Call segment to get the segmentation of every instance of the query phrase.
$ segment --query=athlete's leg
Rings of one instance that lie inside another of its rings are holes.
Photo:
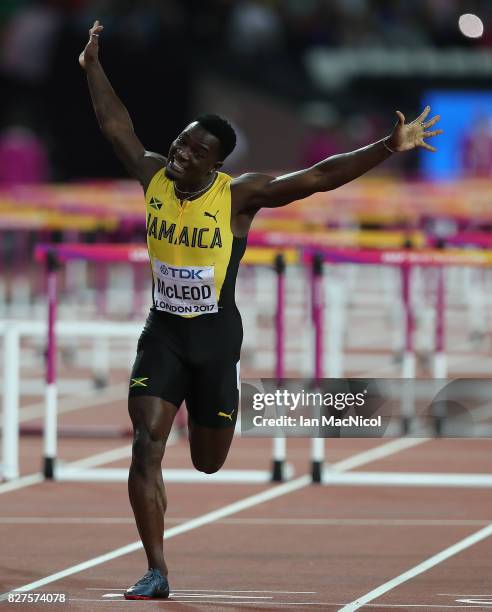
[[[167,575],[167,567],[164,560],[163,545],[164,515],[167,503],[161,466],[166,444],[177,409],[174,405],[157,397],[147,396],[135,396],[129,398],[129,412],[134,429],[132,460],[129,475],[128,485],[129,495],[139,533],[147,556],[149,568],[159,569],[163,575]]]
[[[194,329],[190,351],[187,357],[191,363],[190,374],[192,383],[187,387],[185,398],[189,416],[188,421],[189,439],[192,462],[197,470],[207,473],[217,472],[225,462],[233,439],[239,404],[239,359],[242,340],[242,325],[240,315],[234,308],[230,313],[198,317],[193,323]]]
[[[223,427],[219,429],[197,424],[190,415],[188,421],[189,437],[191,456],[194,467],[198,470],[210,474],[216,472],[221,468],[227,457],[232,441],[234,433],[234,423],[229,427]]]

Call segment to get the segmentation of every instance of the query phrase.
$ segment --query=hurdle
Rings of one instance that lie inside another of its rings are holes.
[[[434,367],[434,376],[445,374],[442,364],[446,365],[444,327],[445,289],[444,282],[444,267],[450,265],[477,267],[490,267],[492,263],[492,252],[455,249],[447,251],[426,249],[414,251],[396,249],[382,252],[367,250],[339,249],[286,249],[282,252],[279,247],[248,249],[250,254],[245,263],[271,265],[273,261],[277,272],[276,351],[275,375],[279,378],[284,374],[283,354],[284,344],[284,312],[278,307],[284,303],[285,291],[283,279],[286,263],[301,263],[311,266],[312,298],[312,317],[315,330],[315,380],[323,377],[323,328],[325,324],[323,316],[323,262],[339,264],[347,263],[385,265],[407,269],[408,284],[402,282],[402,300],[410,303],[410,273],[414,266],[434,267],[439,272],[436,295],[437,313],[435,331],[436,356],[443,355],[440,368]],[[273,480],[290,478],[292,474],[290,466],[286,463],[286,441],[282,437],[273,441],[272,470],[239,470],[240,474],[226,470],[215,475],[186,474],[169,470],[165,471],[167,480],[179,482],[200,482],[214,479],[218,482],[266,482]],[[136,265],[148,261],[146,248],[135,245],[57,245],[53,247],[45,245],[37,254],[38,260],[48,263],[47,252],[55,253],[61,262],[88,256],[86,250],[90,248],[92,261],[112,260],[129,262]],[[45,434],[44,469],[47,477],[70,480],[101,481],[126,479],[126,471],[96,471],[71,473],[61,465],[56,465],[56,428],[54,438]],[[323,438],[312,441],[311,460],[311,471],[314,482],[325,482],[327,471],[324,467],[325,451]],[[46,417],[46,421],[51,428],[56,427],[56,374],[53,363],[47,379],[54,386],[46,393],[48,402],[53,404]],[[15,462],[5,459],[5,455],[15,455],[17,438],[9,436],[9,441],[4,444],[4,472],[15,474]],[[56,313],[56,281],[49,292],[55,303],[55,308],[50,313],[52,329],[56,328],[58,334],[66,324],[75,325],[80,332],[87,323],[59,322],[55,325]],[[18,426],[9,409],[4,415],[4,432],[15,430]],[[4,348],[6,352],[8,343],[18,346],[19,328],[5,341]],[[409,315],[406,309],[406,337],[412,338]],[[56,259],[48,265],[55,268],[49,272],[56,277]],[[16,360],[6,359],[6,363],[12,364]],[[56,347],[56,334],[51,340]],[[15,388],[14,379],[8,388]],[[406,341],[407,347],[413,349],[413,345]],[[334,376],[335,372],[328,372],[328,376]],[[334,347],[327,346],[328,353]],[[318,272],[314,273],[316,264]]]
[[[71,244],[53,245],[46,244],[36,247],[36,261],[45,262],[48,280],[48,345],[47,349],[43,471],[45,478],[63,481],[106,482],[119,482],[128,480],[128,469],[116,469],[92,468],[83,470],[64,467],[57,459],[57,398],[55,365],[56,347],[56,335],[55,331],[57,296],[56,285],[56,276],[59,265],[69,260],[80,259],[96,262],[125,262],[134,264],[148,262],[148,253],[146,248],[138,245]],[[167,482],[188,482],[261,483],[291,479],[294,475],[293,467],[286,461],[286,450],[285,439],[279,438],[273,441],[271,470],[223,470],[211,475],[206,475],[194,470],[165,469],[164,474]],[[283,357],[284,349],[284,308],[283,303],[285,298],[284,277],[286,264],[299,263],[299,253],[296,249],[267,247],[249,249],[243,261],[246,265],[250,264],[273,265],[277,279],[275,328],[276,332],[276,355],[275,374],[279,379],[284,373]]]
[[[438,273],[436,290],[435,353],[433,368],[433,378],[444,378],[447,373],[445,349],[445,331],[444,327],[445,297],[444,268],[448,266],[487,267],[492,266],[492,251],[455,249],[445,251],[441,249],[424,249],[416,251],[397,249],[385,251],[346,249],[311,248],[304,250],[302,258],[304,263],[314,268],[319,266],[319,261],[332,264],[384,265],[400,267],[402,284],[401,291],[405,321],[405,349],[406,357],[402,364],[402,379],[415,377],[415,359],[413,343],[414,325],[411,303],[411,271],[415,266],[435,267]],[[468,479],[470,487],[492,487],[492,476],[480,475],[450,474],[444,478],[439,474],[377,473],[351,472],[337,473],[324,464],[324,439],[314,438],[311,445],[311,475],[313,483],[337,485],[379,485],[383,484],[409,486],[463,486]],[[414,416],[413,405],[404,405],[402,412],[403,436],[410,432],[410,422]],[[312,274],[311,278],[313,295],[321,295],[322,273]],[[442,411],[435,415],[435,435],[441,435],[446,414]],[[323,308],[313,320],[317,336],[322,336],[323,330]],[[316,377],[322,378],[321,361],[317,359]]]
[[[11,480],[19,477],[19,463],[18,459],[20,427],[19,422],[19,394],[21,385],[20,376],[20,343],[23,338],[46,338],[46,322],[34,320],[9,320],[0,322],[0,337],[3,337],[3,374],[4,383],[2,396],[3,400],[2,447],[2,461],[0,465],[0,474],[4,480]],[[128,338],[136,341],[141,330],[141,325],[133,322],[75,321],[57,321],[55,325],[55,337],[70,338],[74,337],[89,338],[99,335],[109,338]],[[45,388],[45,400],[54,403],[56,399],[56,391],[52,387],[48,392]],[[54,368],[50,372],[50,379],[54,374]]]
[[[312,321],[315,332],[315,345],[314,350],[315,354],[314,377],[315,386],[317,385],[323,376],[323,335],[324,331],[323,308],[324,310],[322,277],[323,275],[323,258],[317,253],[312,257],[311,264],[311,287]],[[311,442],[311,468],[312,480],[315,484],[321,482],[322,476],[322,469],[325,458],[325,442],[323,438],[313,438]]]
[[[284,364],[284,349],[285,331],[284,327],[285,317],[284,305],[285,301],[285,258],[281,253],[275,256],[275,268],[277,275],[277,286],[275,323],[276,327],[275,350],[276,361],[275,366],[275,376],[277,380],[283,379],[285,373]],[[275,437],[273,440],[273,448],[272,481],[279,482],[285,480],[284,467],[286,456],[286,437]]]

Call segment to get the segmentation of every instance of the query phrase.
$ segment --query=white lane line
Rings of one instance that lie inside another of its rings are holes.
[[[117,461],[131,456],[132,449],[131,444],[125,444],[124,446],[106,451],[78,460],[66,463],[59,461],[65,468],[75,468],[86,469]],[[39,483],[44,481],[44,475],[40,472],[27,475],[6,483],[0,484],[0,494],[9,492]],[[177,432],[171,431],[167,443],[167,447],[176,443],[179,438]]]
[[[311,483],[311,477],[306,475],[281,485],[276,485],[268,490],[248,497],[171,528],[164,532],[164,538],[170,538],[195,529],[246,509],[276,498],[305,487]],[[130,553],[142,548],[141,542],[137,541],[48,576],[32,583],[14,589],[14,591],[28,591],[53,582]],[[396,440],[382,445],[375,449],[370,449],[352,457],[352,461],[345,460],[330,466],[338,471],[349,469],[351,465],[358,466],[395,453],[409,446],[402,444],[395,444],[395,442],[405,442],[405,440]],[[0,595],[0,601],[8,597],[10,591]],[[375,455],[374,450],[379,451]]]
[[[131,444],[126,444],[126,445],[106,451],[78,460],[70,462],[66,464],[64,462],[64,467],[85,469],[95,467],[102,464],[111,463],[131,456],[132,450]],[[174,443],[174,439],[168,439],[167,446]]]
[[[232,605],[236,604],[249,605],[292,606],[339,606],[339,603],[325,602],[259,602],[252,602],[240,601],[232,602],[220,601],[221,605]],[[368,607],[381,608],[400,608],[404,609],[411,608],[422,608],[425,610],[432,608],[442,609],[447,608],[477,608],[484,609],[483,606],[468,605],[460,606],[420,605],[407,604],[403,605],[386,605],[378,606],[376,605]],[[209,601],[200,601],[199,604],[217,604],[217,602]],[[182,601],[175,601],[175,603],[196,603],[198,602],[180,600]]]
[[[84,518],[64,517],[0,517],[0,524],[31,524],[35,525],[62,524],[76,525],[95,524],[109,525],[113,524],[117,525],[124,524],[133,524],[135,519],[127,518],[82,517]],[[177,519],[166,519],[167,522],[179,522]]]
[[[171,597],[188,597],[191,599],[198,599],[201,597],[210,597],[210,599],[254,599],[255,601],[259,599],[268,599],[269,601],[274,598],[270,595],[212,595],[212,593],[201,593],[203,594],[195,593],[171,593]]]
[[[338,612],[353,612],[373,600],[403,583],[423,573],[442,562],[492,535],[492,523],[482,529],[440,552],[391,580],[387,582],[352,602],[341,608]]]
[[[209,593],[205,594],[196,594],[184,593],[180,594],[171,592],[170,596],[174,598],[176,597],[189,598],[195,598],[197,599],[207,597],[215,599],[232,599],[237,600],[237,599],[258,600],[271,600],[274,598],[271,596],[259,596],[233,595],[213,594]]]
[[[265,502],[282,496],[307,486],[312,482],[310,476],[306,475],[286,483],[273,487],[268,490],[248,497],[198,517],[180,525],[170,528],[164,532],[164,538],[168,539],[211,523],[226,516],[236,513]],[[142,548],[142,544],[140,540],[75,565],[36,581],[17,588],[12,591],[30,591],[61,579],[136,551]],[[8,597],[8,592],[0,595],[0,602]]]
[[[449,597],[492,597],[491,593],[486,594],[482,593],[479,595],[476,594],[472,595],[467,594],[463,595],[462,593],[438,593],[438,595],[445,595]]]
[[[370,526],[393,527],[406,527],[410,526],[433,527],[477,526],[486,526],[492,523],[491,519],[478,520],[466,519],[439,520],[435,519],[351,519],[335,518],[331,519],[301,518],[225,518],[215,522],[224,525],[259,526],[264,525],[279,526]],[[133,517],[26,517],[0,516],[0,524],[31,524],[35,525],[60,524],[84,525],[89,524],[116,525],[127,524],[132,525],[136,522]],[[192,517],[166,517],[166,524],[176,524],[191,520]]]
[[[340,606],[340,603],[332,602],[282,602],[270,601],[266,602],[262,601],[238,601],[220,601],[221,606],[229,605],[234,606],[240,605],[247,606],[321,606],[325,608],[328,606]],[[451,605],[406,604],[398,604],[394,605],[384,604],[370,604],[366,607],[372,608],[405,609],[411,608],[434,609],[444,610],[442,609],[488,609],[490,606],[466,605],[457,606]],[[149,606],[158,604],[165,605],[190,603],[202,605],[203,604],[209,604],[217,606],[218,602],[215,600],[207,601],[166,599],[168,600],[154,600],[148,603]],[[134,601],[122,599],[69,598],[69,602],[95,602],[101,604],[121,604],[126,603],[135,605]],[[146,604],[147,602],[140,602]]]
[[[438,593],[437,595],[443,596],[464,597],[492,597],[492,594],[466,594],[446,593]]]
[[[31,517],[0,517],[0,524],[44,525],[56,524],[79,525],[93,524],[110,525],[119,525],[124,524],[135,525],[135,518],[127,518],[115,517]],[[174,524],[190,520],[189,518],[182,519],[176,518],[166,518],[166,522]]]
[[[66,463],[65,467],[75,467],[86,468],[116,461],[131,455],[131,445],[127,444],[120,447],[92,455],[86,458]],[[45,481],[43,474],[39,472],[24,476],[11,482],[0,484],[0,494],[6,493]],[[168,444],[174,444],[175,438],[170,437]]]
[[[221,589],[173,589],[172,593],[245,593],[256,593],[279,594],[317,594],[317,592],[311,591],[289,591],[267,590],[243,590]],[[127,591],[123,588],[116,588],[86,587],[85,590],[92,591]]]
[[[15,480],[1,484],[0,485],[0,494],[7,493],[12,491],[30,486],[44,481],[44,476],[39,472],[24,476],[23,476]]]
[[[330,471],[337,472],[344,472],[376,460],[382,459],[393,454],[422,444],[428,441],[430,438],[401,438],[389,442],[385,444],[379,445],[373,448],[332,465],[328,465],[324,468],[328,475]]]
[[[343,472],[378,459],[380,459],[405,449],[410,448],[428,441],[430,439],[409,439],[403,438],[386,443],[377,447],[348,458],[325,468],[329,472],[330,470],[338,472]],[[130,446],[125,445],[116,449],[90,456],[86,458],[65,464],[66,467],[90,468],[124,458],[132,451]],[[0,484],[0,494],[6,493],[30,486],[44,481],[44,476],[39,472],[18,478],[14,481]],[[168,440],[168,445],[175,443],[178,438],[177,434],[172,431]]]
[[[192,599],[187,600],[167,599],[147,601],[139,602],[145,605],[157,606],[155,604],[166,605],[192,603],[196,605],[209,604],[224,606],[229,605],[235,606],[240,605],[249,605],[258,606],[262,605],[273,606],[305,606],[309,605],[314,606],[339,605],[339,604],[320,602],[283,602],[251,600],[231,601],[220,600],[222,601],[212,600],[208,601]],[[135,601],[116,598],[112,599],[76,598],[69,598],[68,603],[75,602],[97,602],[101,604],[118,604],[127,603],[135,605]]]
[[[295,518],[291,519],[281,518],[235,518],[221,520],[220,523],[224,524],[239,525],[296,525],[345,526],[389,526],[387,527],[428,526],[436,527],[443,526],[488,526],[492,521],[491,519],[478,520],[464,519],[436,520],[438,519],[358,519],[328,518],[324,519],[308,518]]]
[[[264,601],[238,601],[220,601],[220,605],[251,605],[258,606],[263,605],[274,606],[285,606],[316,605],[318,606],[327,605],[322,602],[286,602]],[[186,603],[213,604],[217,605],[219,603],[216,601],[205,601],[201,600],[198,602],[195,600],[171,600],[172,602],[177,603]]]
[[[363,607],[380,609],[381,608],[396,609],[403,608],[401,609],[414,608],[435,609],[441,610],[442,609],[458,609],[475,608],[484,609],[484,606],[472,605],[453,605],[431,604],[368,604]]]

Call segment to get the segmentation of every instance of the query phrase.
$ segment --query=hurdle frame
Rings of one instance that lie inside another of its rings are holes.
[[[109,481],[113,482],[126,481],[128,476],[128,469],[119,469],[91,468],[85,471],[66,468],[57,462],[57,396],[55,363],[56,355],[56,336],[55,331],[57,298],[56,283],[56,274],[61,263],[70,259],[84,258],[92,261],[107,262],[145,263],[148,259],[147,248],[136,245],[87,245],[83,244],[59,245],[42,244],[36,248],[36,260],[45,262],[48,281],[48,345],[47,349],[45,411],[43,446],[43,473],[46,479],[55,479],[61,481]],[[271,470],[222,470],[209,476],[195,470],[179,469],[166,469],[162,472],[168,482],[203,482],[254,483],[279,482],[293,478],[294,472],[292,465],[286,462],[286,438],[278,437],[273,440]],[[277,277],[277,304],[275,321],[276,339],[276,352],[275,377],[282,378],[284,371],[283,357],[285,328],[284,323],[285,272],[286,262],[293,263],[298,261],[298,253],[295,249],[266,247],[257,249],[249,264],[264,264],[268,261],[272,265]]]
[[[451,265],[487,267],[492,266],[492,251],[469,250],[457,249],[447,253],[441,249],[425,249],[415,252],[405,249],[395,249],[386,251],[356,250],[344,248],[312,248],[304,249],[303,261],[314,266],[313,262],[321,258],[323,262],[333,264],[386,265],[400,267],[402,282],[401,291],[405,322],[405,355],[402,363],[403,379],[415,377],[415,360],[413,339],[414,331],[414,320],[411,302],[411,272],[414,266],[428,266],[437,268],[435,343],[436,358],[433,370],[434,378],[446,377],[445,333],[444,322],[445,294],[444,267]],[[492,488],[492,475],[472,474],[425,474],[394,472],[342,472],[332,469],[319,460],[317,439],[313,439],[311,447],[311,471],[312,483],[337,486],[379,486],[383,485],[396,486],[432,486]],[[411,420],[414,416],[413,405],[404,407],[403,416],[403,437],[409,433]],[[446,417],[444,412],[435,415],[435,434],[440,437]],[[313,318],[316,334],[322,335],[323,316]],[[321,275],[312,274],[313,292],[314,296],[314,282],[321,286],[322,280]]]
[[[0,336],[3,336],[3,377],[5,381],[3,390],[2,457],[0,465],[0,475],[5,480],[13,480],[19,476],[19,444],[20,426],[19,422],[20,360],[20,342],[23,337],[46,337],[46,323],[41,321],[17,320],[0,321]],[[55,325],[56,337],[70,337],[91,338],[98,334],[105,337],[128,338],[137,339],[141,329],[141,325],[130,322],[85,321],[57,321]],[[57,441],[50,439],[50,455],[46,457],[43,451],[43,471],[46,464],[50,467],[54,463],[44,459],[56,456]],[[57,392],[55,379],[55,388],[50,391],[49,401],[52,409],[56,407]],[[46,415],[43,415],[43,422],[47,423]],[[47,379],[46,368],[45,373],[45,383]],[[45,390],[45,407],[47,394]]]
[[[302,262],[312,262],[313,256],[317,254],[327,263],[348,263],[399,266],[407,266],[409,271],[415,266],[427,266],[436,267],[441,273],[437,289],[436,306],[441,308],[440,316],[444,317],[445,293],[443,267],[449,265],[472,266],[492,266],[492,252],[464,250],[459,249],[449,252],[428,249],[416,252],[396,250],[382,252],[363,250],[356,251],[348,249],[317,249],[315,253],[307,248],[302,254]],[[236,482],[236,475],[229,476],[223,472],[210,476],[196,474],[196,478],[184,481],[189,482],[199,481]],[[320,460],[312,450],[312,459],[316,458],[318,463],[317,469],[320,475],[319,482],[325,484],[334,483],[334,479],[330,479],[330,472],[324,468],[324,443],[323,446],[323,456]],[[56,452],[53,457],[46,456],[53,461],[47,462],[53,473],[52,477],[62,480],[74,480],[76,476],[72,473],[67,472],[67,478],[63,478],[63,471],[55,464]],[[445,358],[444,322],[444,318],[439,322],[436,318],[436,348],[440,348]],[[358,475],[355,471],[336,478],[336,484],[355,484],[366,477]],[[133,249],[135,259],[129,261],[144,261],[147,254],[145,250],[134,245],[125,247]],[[252,471],[250,482],[267,482],[271,479],[265,477],[266,471]],[[18,347],[19,329],[12,331],[8,341],[6,338],[4,350],[15,341]],[[4,432],[15,429],[15,416],[9,422],[5,422]],[[487,478],[476,480],[478,486],[490,486],[491,480]],[[320,316],[317,325],[315,320],[315,332],[321,337],[322,316]],[[52,328],[54,334],[56,311],[47,309],[52,320]],[[6,465],[11,474],[15,471],[15,465],[4,461],[4,473]],[[54,383],[56,379],[56,374],[53,367],[47,379]],[[172,481],[174,477],[170,470],[165,470],[165,478]],[[454,475],[457,483],[462,483],[462,475]],[[49,401],[54,401],[56,415],[56,385],[54,395]],[[86,477],[82,472],[77,477],[80,481]],[[6,361],[12,364],[15,360],[10,359],[11,354],[9,350],[9,357]],[[9,449],[15,448],[15,442],[10,442]],[[285,461],[285,451],[283,456],[279,456],[279,461]],[[104,472],[100,471],[101,481],[105,479]],[[45,419],[52,425],[52,416]],[[56,301],[56,282],[53,292]],[[86,474],[88,480],[93,480],[90,474]],[[282,292],[278,287],[277,294],[279,297]],[[12,412],[5,410],[4,419],[8,418],[5,413]],[[321,274],[318,280],[321,288]],[[288,470],[284,477],[289,478]],[[51,274],[56,274],[56,270],[52,270]],[[280,249],[273,249],[277,254]],[[111,472],[106,472],[108,478]],[[113,474],[110,480],[115,480]],[[46,256],[47,249],[42,256]],[[46,443],[45,447],[51,448]],[[126,245],[115,245],[121,247]],[[95,247],[100,248],[100,244]],[[320,378],[322,373],[320,368]]]

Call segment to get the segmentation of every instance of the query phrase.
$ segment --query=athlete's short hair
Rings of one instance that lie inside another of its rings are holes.
[[[220,143],[220,148],[221,162],[235,149],[237,139],[235,131],[230,123],[226,119],[215,114],[203,114],[196,118],[195,120],[199,125],[217,138]]]

